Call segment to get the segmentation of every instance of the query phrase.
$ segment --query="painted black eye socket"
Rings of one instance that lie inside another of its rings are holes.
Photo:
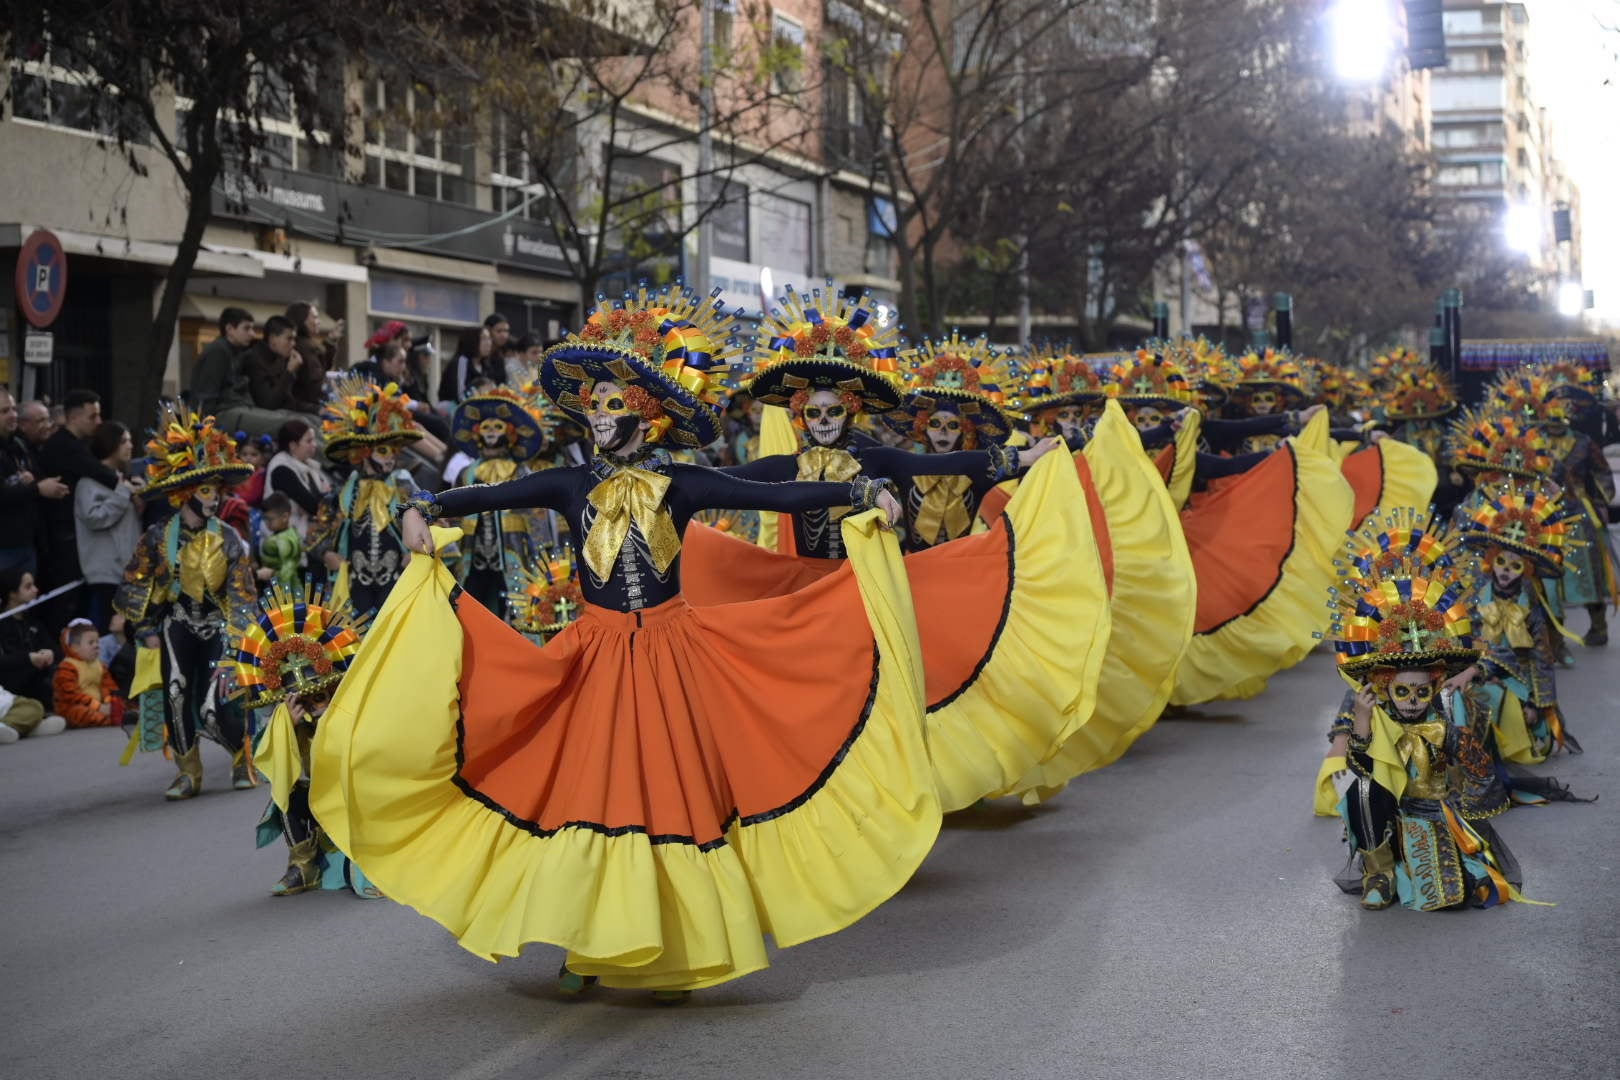
[[[825,407],[807,406],[804,410],[804,416],[810,420],[817,420],[825,417],[829,419],[840,419],[846,415],[848,409],[843,405],[839,404]]]

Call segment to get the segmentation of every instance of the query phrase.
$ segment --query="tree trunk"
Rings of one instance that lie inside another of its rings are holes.
[[[221,170],[221,159],[217,151],[206,150],[192,157],[187,177],[187,216],[174,260],[165,273],[161,298],[148,341],[144,363],[140,372],[132,426],[150,424],[154,418],[185,292],[200,251],[205,229],[211,216],[211,189]],[[183,387],[186,372],[182,371],[181,382]]]

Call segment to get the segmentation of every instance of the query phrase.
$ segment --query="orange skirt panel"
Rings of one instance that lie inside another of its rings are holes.
[[[729,824],[784,812],[814,792],[861,729],[876,689],[876,649],[854,576],[846,570],[783,599],[702,612],[679,598],[636,614],[591,607],[541,650],[469,598],[460,598],[456,612],[465,634],[457,781],[464,791],[530,831],[544,835],[569,825],[607,833],[644,832],[655,842],[720,843]]]
[[[1181,514],[1182,525],[1197,578],[1196,634],[1207,634],[1253,610],[1275,589],[1293,545],[1296,507],[1294,451],[1286,446],[1215,493],[1209,493]]]
[[[1367,447],[1348,454],[1341,463],[1341,470],[1354,492],[1354,514],[1350,529],[1357,530],[1375,508],[1379,506],[1383,497],[1385,477],[1383,456],[1376,447]]]
[[[925,671],[927,704],[933,709],[969,684],[994,646],[1011,595],[1012,561],[1007,529],[999,523],[986,532],[963,537],[905,557]],[[683,543],[682,591],[694,607],[706,609],[770,597],[781,598],[843,568],[843,561],[778,555],[695,522],[689,526]]]

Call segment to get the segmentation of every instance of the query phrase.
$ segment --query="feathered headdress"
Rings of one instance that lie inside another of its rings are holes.
[[[1322,361],[1313,361],[1316,373],[1316,399],[1331,410],[1337,412],[1359,403],[1370,402],[1374,396],[1370,383],[1360,372],[1348,366]]]
[[[1440,665],[1459,671],[1480,656],[1472,640],[1471,604],[1475,571],[1471,558],[1447,545],[1424,515],[1408,508],[1382,517],[1376,515],[1349,537],[1343,556],[1334,563],[1339,569],[1339,584],[1330,590],[1331,636],[1340,669],[1350,675],[1362,675],[1376,668],[1424,668]]]
[[[1402,371],[1388,381],[1388,388],[1385,392],[1385,414],[1388,419],[1396,422],[1440,418],[1455,411],[1458,403],[1449,380],[1444,374],[1432,368],[1413,368]]]
[[[682,287],[667,287],[651,293],[644,285],[636,294],[613,303],[602,297],[582,328],[545,352],[539,378],[548,396],[567,414],[588,425],[588,408],[580,393],[600,382],[617,383],[642,395],[645,416],[653,422],[647,441],[691,450],[712,443],[721,436],[719,409],[723,389],[720,379],[740,351],[733,337],[736,315],[726,311],[716,292],[705,299]]]
[[[1171,409],[1179,409],[1194,404],[1195,396],[1186,374],[1180,366],[1166,357],[1144,350],[1138,350],[1135,354],[1123,359],[1108,370],[1104,380],[1108,395],[1126,405],[1147,405]]]
[[[1380,389],[1403,373],[1412,372],[1419,372],[1430,367],[1428,361],[1411,350],[1401,347],[1397,347],[1375,357],[1369,364],[1368,377],[1375,387]]]
[[[393,383],[384,389],[360,376],[351,374],[338,380],[332,389],[331,397],[322,408],[322,430],[325,451],[329,457],[356,460],[372,447],[384,444],[400,446],[423,438],[423,432],[417,428],[411,409],[411,401]]]
[[[829,282],[825,290],[815,289],[803,296],[790,286],[758,329],[751,354],[753,372],[741,388],[767,405],[787,406],[800,391],[826,391],[855,394],[867,413],[881,414],[900,405],[899,354],[905,342],[895,327],[881,325],[876,305],[867,295],[852,300]]]
[[[1043,343],[1032,348],[1020,360],[1021,377],[1012,405],[1018,411],[1026,413],[1084,403],[1100,404],[1107,398],[1101,377],[1094,365],[1069,350],[1065,344]]]
[[[1514,417],[1467,410],[1453,422],[1447,441],[1447,457],[1450,464],[1461,471],[1487,474],[1492,473],[1531,478],[1549,475],[1555,467],[1546,436],[1537,428],[1524,425]]]
[[[1291,405],[1301,405],[1310,397],[1310,385],[1307,373],[1288,352],[1267,348],[1263,352],[1251,351],[1238,358],[1237,363],[1240,375],[1238,387],[1240,392],[1250,393],[1267,390],[1274,391]]]
[[[166,402],[160,406],[156,428],[147,444],[146,496],[166,495],[172,505],[180,505],[194,488],[210,482],[232,488],[252,475],[254,469],[239,458],[235,438],[216,427],[213,416],[204,417]]]
[[[979,444],[1004,442],[1016,427],[1007,405],[1017,377],[1010,351],[992,347],[985,336],[967,339],[954,330],[947,338],[936,342],[930,339],[899,354],[904,398],[896,409],[883,415],[883,421],[899,434],[921,440],[923,426],[935,411],[954,412],[970,426],[970,434],[977,436]],[[964,448],[973,441],[964,437]]]
[[[245,708],[254,709],[279,702],[290,696],[311,694],[337,685],[358,651],[371,614],[356,614],[347,602],[334,605],[323,588],[307,583],[294,589],[278,584],[260,597],[258,618],[232,641],[238,692]]]
[[[1568,397],[1582,405],[1594,403],[1602,396],[1602,385],[1593,369],[1578,361],[1566,358],[1540,361],[1530,366],[1531,372],[1542,379],[1553,388],[1553,393]]]
[[[1567,423],[1569,419],[1570,403],[1565,396],[1557,392],[1558,386],[1534,369],[1523,369],[1501,374],[1488,390],[1489,407],[1493,407],[1527,425]]]
[[[511,581],[507,596],[510,621],[516,630],[529,634],[550,634],[558,631],[578,617],[583,608],[584,600],[571,551],[559,549],[519,572]]]
[[[1457,541],[1478,552],[1484,552],[1494,548],[1511,550],[1535,562],[1546,574],[1555,575],[1561,571],[1566,550],[1575,542],[1571,534],[1580,511],[1568,504],[1555,484],[1545,480],[1512,479],[1477,490],[1462,506]]]

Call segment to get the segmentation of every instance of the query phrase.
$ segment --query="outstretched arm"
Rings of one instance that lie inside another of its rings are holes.
[[[483,512],[529,509],[562,510],[575,480],[573,469],[547,469],[495,485],[472,485],[453,489],[434,496],[418,492],[406,505],[421,510],[430,517],[460,517]]]
[[[795,455],[778,454],[761,457],[747,463],[719,468],[715,471],[740,479],[766,483],[779,483],[796,479],[797,467]]]
[[[852,506],[859,512],[877,505],[883,482],[862,475],[849,482],[813,482],[764,483],[740,479],[719,470],[695,466],[676,466],[676,482],[670,493],[671,507],[678,519],[706,509],[755,510],[791,513],[826,507]]]

